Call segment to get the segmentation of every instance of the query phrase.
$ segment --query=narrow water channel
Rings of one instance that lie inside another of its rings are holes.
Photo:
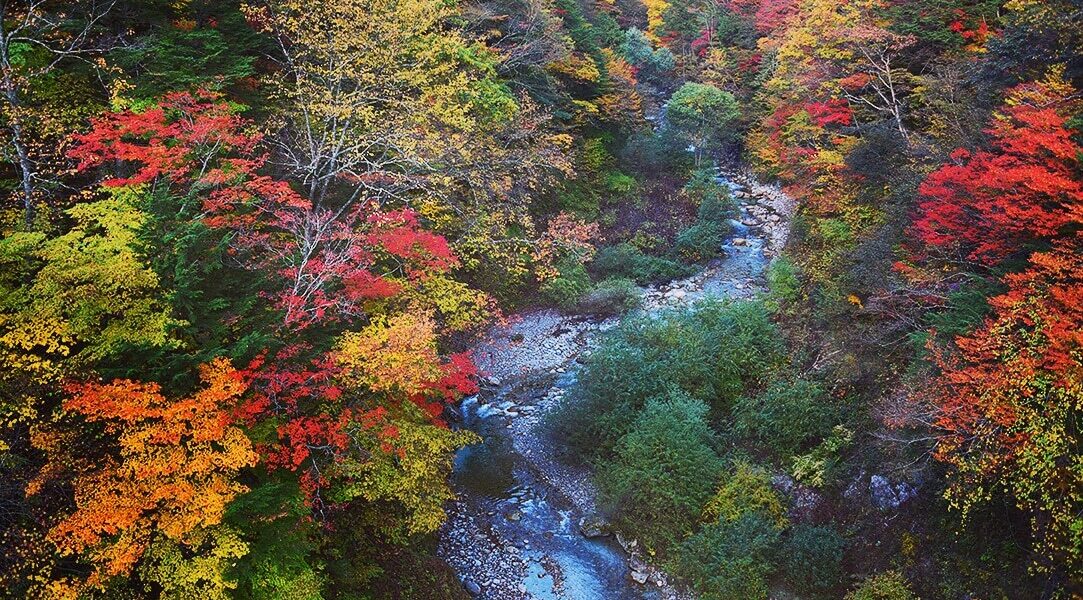
[[[586,468],[561,461],[558,441],[548,438],[541,415],[570,397],[576,383],[577,359],[593,350],[603,332],[617,325],[617,319],[593,320],[588,316],[541,310],[516,315],[505,325],[494,327],[475,352],[475,359],[489,378],[480,393],[463,401],[461,425],[476,431],[485,441],[460,451],[455,459],[452,483],[458,499],[449,505],[449,519],[441,533],[439,552],[456,571],[470,594],[488,600],[676,599],[688,597],[661,574],[639,560],[631,541],[596,534],[591,525],[600,518],[593,487]],[[716,181],[730,187],[738,201],[740,215],[731,222],[734,231],[723,246],[724,255],[688,279],[644,289],[643,311],[651,313],[691,304],[707,296],[732,298],[751,297],[761,291],[771,248],[781,245],[771,225],[783,219],[767,209],[773,196],[745,178],[746,185],[720,174]]]

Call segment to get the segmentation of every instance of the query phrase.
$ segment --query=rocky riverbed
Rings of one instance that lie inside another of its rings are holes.
[[[565,400],[576,381],[577,362],[595,349],[603,332],[618,325],[616,317],[603,320],[539,309],[514,316],[507,323],[493,328],[475,351],[475,359],[486,376],[481,392],[462,403],[462,424],[480,433],[484,442],[462,450],[457,456],[451,482],[459,497],[448,506],[448,520],[441,533],[439,554],[456,570],[469,594],[488,600],[563,599],[576,600],[645,598],[675,600],[691,597],[645,559],[636,540],[610,534],[596,504],[596,492],[586,468],[559,460],[557,443],[547,436],[542,416]],[[723,247],[724,255],[693,276],[663,285],[644,288],[642,310],[650,313],[690,304],[707,296],[736,298],[753,296],[764,289],[764,268],[787,240],[793,204],[779,189],[760,184],[743,172],[720,172],[717,181],[730,187],[741,209],[731,223],[734,232]]]

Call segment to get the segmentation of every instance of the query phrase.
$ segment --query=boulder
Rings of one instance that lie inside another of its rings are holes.
[[[608,524],[604,521],[596,517],[582,517],[579,521],[578,526],[580,533],[586,538],[595,538],[609,535]]]
[[[893,483],[886,477],[879,475],[873,475],[870,479],[869,490],[872,503],[878,508],[882,510],[898,508],[902,504],[917,495],[917,489],[908,483],[903,482]]]
[[[471,595],[476,596],[481,593],[481,586],[477,583],[472,580],[468,579],[463,582],[464,589]]]

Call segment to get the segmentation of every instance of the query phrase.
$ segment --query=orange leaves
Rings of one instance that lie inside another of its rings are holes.
[[[558,275],[554,263],[561,258],[568,257],[579,263],[588,262],[594,256],[595,250],[594,243],[598,240],[599,226],[595,223],[586,223],[565,212],[561,212],[550,220],[545,233],[540,240],[534,253],[538,278],[543,281],[554,278]]]
[[[244,382],[226,359],[220,358],[200,367],[203,387],[188,397],[177,399],[166,398],[157,384],[127,380],[71,385],[65,408],[89,421],[103,423],[105,433],[114,438],[119,451],[79,470],[74,482],[76,511],[55,525],[48,536],[63,554],[87,554],[97,568],[93,583],[103,576],[127,574],[145,551],[155,531],[181,543],[194,531],[221,523],[227,503],[247,488],[235,481],[238,471],[256,465],[257,457],[243,431],[231,425],[230,407],[245,389]],[[50,454],[50,462],[76,462],[84,457],[66,457],[66,449],[56,444],[63,437],[42,435],[35,441]]]
[[[1028,258],[1025,270],[1002,277],[1009,290],[988,300],[994,314],[971,334],[956,338],[954,352],[932,348],[940,373],[924,396],[935,411],[934,425],[940,433],[936,449],[937,458],[953,467],[947,499],[963,510],[989,497],[991,489],[1004,489],[1028,513],[1045,562],[1062,562],[1077,572],[1083,564],[1083,464],[1078,461],[1078,422],[1083,406],[1083,242],[1079,230],[1083,222],[1083,182],[1079,180],[1077,155],[1083,151],[1073,140],[1060,112],[1069,98],[1055,79],[1040,83],[1026,84],[1013,88],[989,132],[993,137],[992,150],[952,153],[954,162],[931,174],[919,189],[927,199],[914,229],[928,248],[953,250],[990,268],[1013,256]]]

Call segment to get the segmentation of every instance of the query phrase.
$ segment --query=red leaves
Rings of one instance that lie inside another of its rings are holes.
[[[315,206],[285,182],[260,174],[268,157],[258,153],[259,135],[246,132],[249,125],[215,92],[203,91],[165,95],[158,106],[142,112],[124,111],[93,120],[92,130],[76,137],[77,145],[71,152],[82,170],[118,162],[134,171],[131,175],[111,178],[104,185],[118,186],[157,182],[174,186],[178,195],[196,194],[202,200],[207,225],[234,232],[232,252],[252,270],[277,274],[278,280],[266,294],[283,314],[282,324],[293,331],[342,319],[351,320],[363,314],[367,302],[396,296],[404,287],[398,280],[416,280],[453,268],[458,262],[444,238],[425,230],[411,210],[383,211],[372,203],[361,201],[338,207]]]
[[[842,99],[830,99],[824,102],[810,102],[805,104],[804,108],[814,123],[820,127],[826,127],[832,125],[851,125],[853,121],[853,113],[846,101]]]
[[[989,132],[993,138],[991,150],[969,153],[959,150],[951,156],[958,164],[944,166],[927,177],[918,191],[927,200],[920,205],[920,216],[913,226],[918,237],[927,247],[957,249],[968,259],[992,266],[1033,242],[1054,237],[1068,225],[1083,221],[1083,186],[1076,176],[1076,155],[1083,151],[1071,138],[1064,119],[1056,110],[1057,95],[1042,84],[1027,84],[1014,89],[1009,96],[1009,105],[1002,110]],[[1035,95],[1048,99],[1042,106],[1030,102],[1011,104]]]
[[[940,373],[922,395],[933,409],[933,425],[940,433],[934,455],[954,468],[948,497],[963,507],[986,500],[993,486],[1009,491],[1020,508],[1031,512],[1036,538],[1056,555],[1079,545],[1079,471],[1076,463],[1079,407],[1083,405],[1083,260],[1083,186],[1078,177],[1079,146],[1074,143],[1057,108],[1067,100],[1064,86],[1051,82],[1014,87],[990,130],[991,149],[953,152],[952,161],[929,176],[919,190],[926,198],[914,229],[926,247],[952,250],[987,267],[999,266],[1009,256],[1027,257],[1027,269],[1002,277],[1009,290],[988,300],[994,314],[972,333],[956,338],[952,351],[931,347]]]
[[[240,133],[243,122],[215,91],[202,90],[193,94],[185,92],[172,93],[163,97],[159,105],[143,112],[123,111],[92,120],[91,131],[73,136],[76,144],[68,154],[79,161],[78,169],[83,170],[116,161],[136,168],[132,176],[108,179],[104,184],[113,187],[146,183],[163,176],[178,184],[190,178],[193,166],[201,164],[203,158],[227,149],[248,153],[259,140],[258,136]]]

